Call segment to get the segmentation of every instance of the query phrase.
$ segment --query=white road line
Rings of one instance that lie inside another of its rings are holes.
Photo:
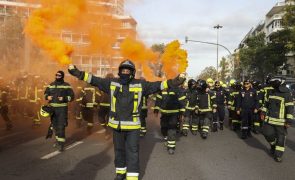
[[[105,132],[107,130],[104,129],[102,129],[96,132],[97,134],[101,134]]]
[[[11,134],[1,137],[0,138],[0,139],[4,139],[8,137],[15,136],[16,135],[25,133],[25,131],[21,131],[23,132],[19,132]]]
[[[56,156],[62,152],[58,151],[54,151],[54,152],[48,154],[40,158],[44,160],[45,159],[49,159],[55,156]],[[66,147],[65,150],[68,150],[78,145],[83,143],[83,141],[80,141],[76,142]]]

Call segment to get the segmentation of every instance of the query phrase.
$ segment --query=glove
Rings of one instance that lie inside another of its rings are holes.
[[[177,87],[182,84],[183,84],[186,79],[186,73],[182,73],[180,74],[176,77],[176,78],[168,80],[167,82],[169,87]]]
[[[77,68],[75,65],[70,64],[68,68],[68,72],[73,76],[77,77],[78,79],[83,80],[84,78],[84,76],[85,72],[83,71],[81,71],[78,69]]]

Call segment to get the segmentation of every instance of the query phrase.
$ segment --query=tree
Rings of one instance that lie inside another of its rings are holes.
[[[229,63],[226,59],[226,58],[223,57],[222,60],[221,60],[219,65],[220,69],[219,76],[221,81],[225,82],[227,79],[227,77],[226,77],[229,72]]]
[[[207,67],[203,70],[202,70],[200,74],[197,78],[197,79],[201,79],[205,80],[209,78],[215,78],[217,73],[216,68],[212,66],[208,66],[210,67]]]
[[[162,71],[163,64],[161,63],[160,62],[161,57],[164,52],[165,48],[165,44],[163,43],[159,43],[161,44],[153,44],[151,47],[152,51],[159,54],[158,61],[159,62],[152,64],[154,63],[149,63],[149,66],[153,69],[154,75],[158,77],[162,77],[164,74],[163,69]]]

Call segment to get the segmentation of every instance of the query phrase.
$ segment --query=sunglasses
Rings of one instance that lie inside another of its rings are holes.
[[[215,85],[216,87],[220,87],[220,85]]]
[[[57,77],[61,77],[63,75],[58,74],[54,75]]]
[[[244,83],[244,85],[249,85],[251,83]]]

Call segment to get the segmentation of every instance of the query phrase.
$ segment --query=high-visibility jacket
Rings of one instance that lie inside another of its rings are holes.
[[[264,105],[263,109],[262,109],[266,116],[265,117],[265,121],[272,125],[283,126],[284,126],[286,122],[290,124],[293,119],[294,121],[294,104],[292,100],[291,92],[285,87],[280,87],[279,90],[275,90],[269,91],[268,95],[267,100]]]
[[[182,112],[185,112],[185,102],[186,97],[184,93],[179,89],[181,88],[170,88],[168,89],[163,91],[157,95],[157,97],[154,110],[155,109],[158,110],[163,114],[170,114]]]
[[[47,87],[44,94],[45,96],[45,100],[48,100],[48,96],[52,96],[53,98],[53,99],[49,101],[49,105],[50,105],[53,107],[66,107],[68,106],[68,102],[70,102],[74,100],[74,93],[72,88],[68,83],[64,82],[57,82],[55,81],[48,86]],[[63,100],[61,101],[57,98],[59,97],[63,97]]]
[[[148,109],[148,104],[147,103],[149,96],[143,96],[142,102],[143,101],[142,109]]]
[[[34,103],[36,103],[41,102],[41,98],[43,93],[43,85],[41,88],[41,86],[36,84],[36,85],[31,86],[29,89],[28,98],[29,102]]]
[[[142,106],[142,97],[158,92],[168,87],[167,81],[159,82],[161,81],[155,82],[150,82],[143,80],[137,79],[133,79],[127,84],[121,84],[120,79],[116,78],[110,79],[112,78],[102,78],[94,76],[85,72],[83,80],[91,84],[92,85],[97,87],[104,92],[110,95],[111,103],[110,109],[108,126],[109,126],[115,129],[128,130],[141,129],[140,114]]]
[[[213,112],[211,111],[217,107],[216,101],[216,97],[215,94],[211,91],[206,92],[202,91],[199,91],[198,93],[198,97],[197,108],[200,114],[202,114],[208,112]]]
[[[99,92],[100,94],[99,103],[100,101],[99,106],[101,107],[105,107],[109,108],[110,106],[110,96],[107,94],[101,91]]]
[[[0,110],[1,108],[1,107],[6,106],[8,105],[9,89],[4,87],[0,87]]]
[[[273,87],[269,85],[265,84],[263,88],[261,90],[262,95],[260,95],[264,98],[262,100],[262,106],[266,100],[267,102],[267,99],[269,92],[273,90]]]
[[[198,91],[196,90],[191,89],[187,89],[185,92],[186,100],[186,105],[185,107],[186,111],[193,111],[197,108],[198,96]]]
[[[228,100],[228,106],[230,110],[234,111],[238,110],[235,108],[237,107],[237,103],[239,94],[239,91],[234,89],[230,92],[230,94]]]
[[[80,91],[79,96],[76,100],[78,103],[79,101],[80,106],[83,107],[89,108],[93,108],[97,106],[99,102],[98,103],[98,99],[100,95],[100,93],[94,88],[96,87],[85,87]]]

